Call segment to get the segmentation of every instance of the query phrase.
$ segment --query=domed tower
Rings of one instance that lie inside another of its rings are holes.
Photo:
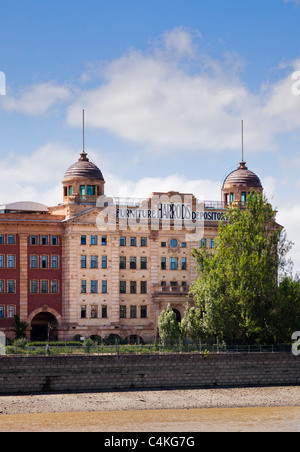
[[[104,194],[104,188],[105,182],[102,173],[98,167],[87,159],[87,154],[84,150],[80,155],[78,162],[74,163],[66,172],[63,181],[63,205],[72,204],[76,204],[80,205],[85,204],[96,204],[98,197]]]
[[[253,190],[259,193],[263,193],[263,188],[260,180],[258,176],[247,168],[246,163],[247,162],[241,161],[239,168],[228,175],[224,182],[222,189],[223,197],[223,201],[225,206],[232,205],[237,205],[242,206],[246,204],[248,194]]]

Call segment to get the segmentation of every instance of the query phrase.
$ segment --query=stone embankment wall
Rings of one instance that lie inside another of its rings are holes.
[[[192,354],[95,356],[68,356],[18,357],[0,356],[0,394],[26,394],[37,393],[110,391],[119,390],[174,389],[216,387],[267,386],[280,385],[284,386],[300,384],[300,358],[288,353],[253,353],[249,354],[210,354],[207,358],[199,354]]]

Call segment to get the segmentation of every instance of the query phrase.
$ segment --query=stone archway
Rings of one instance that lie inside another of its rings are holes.
[[[52,341],[56,341],[58,338],[58,331],[61,321],[61,316],[55,311],[51,309],[43,308],[44,309],[34,311],[29,318],[30,322],[31,329],[30,336],[30,342],[39,341],[45,342],[49,340]]]
[[[176,319],[178,323],[181,323],[182,317],[181,318],[181,313],[176,309],[172,309],[176,316]]]

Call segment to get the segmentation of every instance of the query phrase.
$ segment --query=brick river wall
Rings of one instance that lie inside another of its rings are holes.
[[[216,387],[269,386],[280,385],[284,386],[300,384],[300,358],[288,353],[260,353],[249,354],[210,354],[208,358],[198,354],[138,355],[80,356],[17,357],[0,356],[0,394],[24,394],[37,393],[110,391],[119,390],[174,389]]]

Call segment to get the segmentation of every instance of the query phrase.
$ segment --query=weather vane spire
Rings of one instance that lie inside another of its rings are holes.
[[[241,132],[242,148],[242,162],[244,162],[244,122],[242,119],[241,124]]]
[[[85,153],[85,124],[84,109],[82,111],[82,118],[83,134],[83,153]]]

